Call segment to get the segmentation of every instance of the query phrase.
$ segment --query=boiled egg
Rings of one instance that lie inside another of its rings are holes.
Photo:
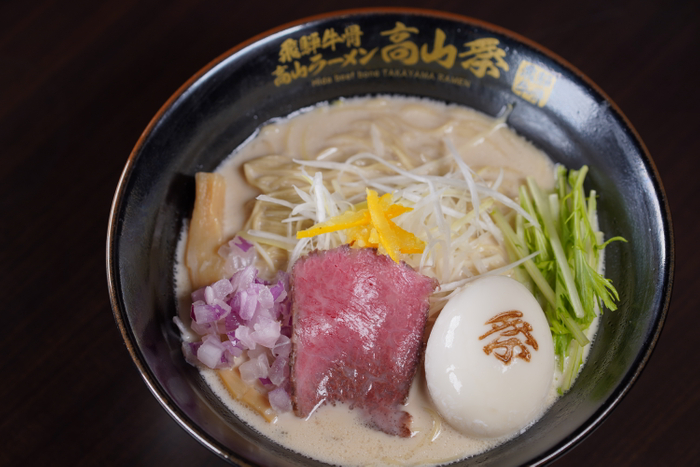
[[[515,434],[536,420],[543,413],[552,382],[555,364],[553,343],[548,323],[542,308],[528,289],[516,280],[503,276],[488,276],[476,280],[448,300],[436,321],[427,344],[425,356],[426,380],[430,396],[440,415],[454,428],[465,435],[478,438],[491,438]]]

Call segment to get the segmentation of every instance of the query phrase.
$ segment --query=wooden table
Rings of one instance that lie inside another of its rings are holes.
[[[0,2],[0,295],[3,299],[0,405],[0,465],[155,465],[180,466],[225,464],[177,425],[150,394],[129,357],[113,319],[106,286],[105,245],[108,212],[119,175],[136,140],[158,109],[183,82],[219,54],[258,33],[304,16],[351,7],[376,6],[376,1],[297,0],[266,6],[259,2],[172,0],[72,0],[12,0]],[[673,302],[656,351],[633,389],[597,431],[554,464],[560,466],[699,465],[700,375],[696,354],[700,300],[700,275],[692,269],[700,264],[700,194],[698,176],[700,156],[699,4],[689,1],[588,1],[584,2],[495,0],[481,1],[383,1],[385,5],[442,9],[495,23],[532,39],[570,61],[599,85],[621,107],[646,142],[664,182],[675,223],[677,262]]]

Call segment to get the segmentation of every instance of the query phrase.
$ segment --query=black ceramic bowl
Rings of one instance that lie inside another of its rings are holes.
[[[265,121],[313,104],[342,97],[387,94],[418,96],[466,105],[494,116],[511,104],[515,105],[507,123],[558,162],[574,168],[589,164],[588,188],[598,190],[601,230],[628,238],[629,243],[614,242],[607,248],[607,270],[621,296],[618,311],[605,313],[588,361],[575,385],[526,433],[490,451],[464,461],[458,465],[512,465],[545,463],[562,454],[592,431],[628,391],[645,364],[660,333],[669,302],[673,265],[673,248],[670,215],[660,179],[643,144],[619,109],[592,83],[569,64],[535,44],[506,30],[465,17],[426,11],[393,9],[349,11],[306,19],[263,34],[219,57],[180,88],[155,116],[131,153],[116,192],[109,222],[107,262],[110,292],[115,318],[134,361],[153,394],[180,425],[213,452],[234,463],[249,465],[322,465],[265,439],[239,420],[213,395],[196,370],[184,361],[177,331],[171,321],[176,312],[173,267],[178,234],[194,203],[194,172],[212,170]],[[339,42],[322,42],[315,50],[304,37],[331,29],[338,33]]]

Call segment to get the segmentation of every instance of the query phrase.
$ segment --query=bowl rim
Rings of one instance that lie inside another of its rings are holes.
[[[125,190],[137,159],[148,137],[167,113],[186,92],[201,79],[232,55],[261,40],[281,32],[313,22],[340,17],[373,14],[402,14],[433,17],[468,24],[503,35],[528,46],[552,60],[572,73],[610,104],[611,110],[619,117],[641,151],[649,170],[661,210],[661,222],[667,234],[664,247],[666,262],[662,265],[663,287],[662,300],[652,336],[648,335],[643,344],[645,351],[637,355],[631,368],[612,393],[610,399],[605,403],[583,424],[573,431],[570,436],[532,460],[530,465],[544,465],[563,455],[588,437],[610,414],[636,382],[654,350],[665,322],[671,299],[675,265],[675,250],[672,219],[667,196],[655,164],[645,144],[631,122],[613,100],[595,83],[576,67],[549,49],[515,32],[488,22],[461,14],[436,10],[410,7],[366,7],[338,10],[304,17],[264,31],[229,49],[210,61],[181,85],[157,111],[139,137],[127,160],[118,182],[109,213],[106,243],[106,268],[110,300],[114,318],[129,353],[148,388],[168,414],[188,433],[201,444],[226,461],[246,466],[256,465],[227,448],[195,423],[171,400],[146,363],[129,325],[124,304],[120,292],[115,244],[120,212],[125,194]]]

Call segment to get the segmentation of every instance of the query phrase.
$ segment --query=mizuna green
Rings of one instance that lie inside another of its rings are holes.
[[[570,388],[583,362],[583,347],[590,342],[585,333],[597,315],[605,308],[615,311],[619,297],[611,281],[600,273],[601,253],[610,242],[625,239],[618,236],[603,242],[603,234],[598,230],[596,192],[592,189],[586,198],[583,186],[589,167],[584,166],[579,170],[568,170],[562,166],[557,166],[555,192],[546,194],[533,179],[528,178],[526,186],[520,186],[520,205],[538,224],[529,221],[520,214],[515,212],[514,228],[497,209],[492,212],[493,219],[504,235],[509,253],[515,261],[536,252],[540,253],[518,267],[517,277],[531,289],[542,305],[548,320],[563,377],[559,392],[565,392]]]

